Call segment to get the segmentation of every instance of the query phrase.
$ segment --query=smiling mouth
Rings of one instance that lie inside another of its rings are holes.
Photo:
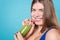
[[[38,22],[44,19],[42,18],[37,18],[36,17],[35,22]]]

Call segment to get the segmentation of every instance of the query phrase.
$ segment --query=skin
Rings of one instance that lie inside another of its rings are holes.
[[[52,29],[47,33],[46,38],[46,40],[60,40],[60,35],[58,30],[56,29]]]
[[[26,25],[26,24],[31,23],[32,26],[31,26],[31,29],[25,37],[23,37],[20,32],[17,33],[14,35],[15,40],[26,40],[27,39],[27,40],[39,40],[40,38],[43,35],[43,33],[41,34],[40,30],[42,29],[42,26],[44,21],[43,21],[44,19],[43,18],[44,7],[42,3],[39,3],[39,2],[35,3],[32,8],[31,16],[32,16],[32,23],[31,20],[27,19],[23,21],[23,23],[21,24]],[[46,40],[60,40],[59,38],[59,33],[58,30],[55,29],[53,29],[48,32],[46,36]],[[35,24],[38,25],[38,28],[34,31]],[[35,32],[32,34],[33,31]],[[18,36],[16,37],[16,35]],[[36,34],[38,34],[36,35]],[[32,34],[32,35],[31,34]],[[31,36],[30,35],[31,35]],[[52,35],[52,36],[51,36]]]

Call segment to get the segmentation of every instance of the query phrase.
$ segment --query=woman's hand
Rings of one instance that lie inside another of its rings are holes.
[[[34,30],[35,25],[32,20],[26,19],[23,23],[23,25],[26,25],[30,23],[31,25],[31,29],[30,30],[25,37],[26,39],[31,35]]]
[[[14,35],[14,39],[17,40],[25,40],[25,37],[24,39],[20,32],[18,32]]]
[[[27,19],[23,22],[23,25],[28,25],[26,24],[31,23],[31,29],[30,30],[25,37],[22,36],[20,32],[19,32],[14,35],[14,39],[17,40],[26,40],[32,33],[34,29],[34,24],[31,20]]]

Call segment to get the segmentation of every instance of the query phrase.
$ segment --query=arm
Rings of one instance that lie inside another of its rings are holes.
[[[46,36],[46,40],[60,40],[60,35],[58,30],[57,29],[53,29],[49,31]]]

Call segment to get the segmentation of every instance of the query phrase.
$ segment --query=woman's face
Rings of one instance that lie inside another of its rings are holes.
[[[36,2],[38,3],[33,4],[32,8],[32,12],[31,13],[32,19],[35,23],[37,25],[43,25],[43,19],[44,7],[42,3]]]

